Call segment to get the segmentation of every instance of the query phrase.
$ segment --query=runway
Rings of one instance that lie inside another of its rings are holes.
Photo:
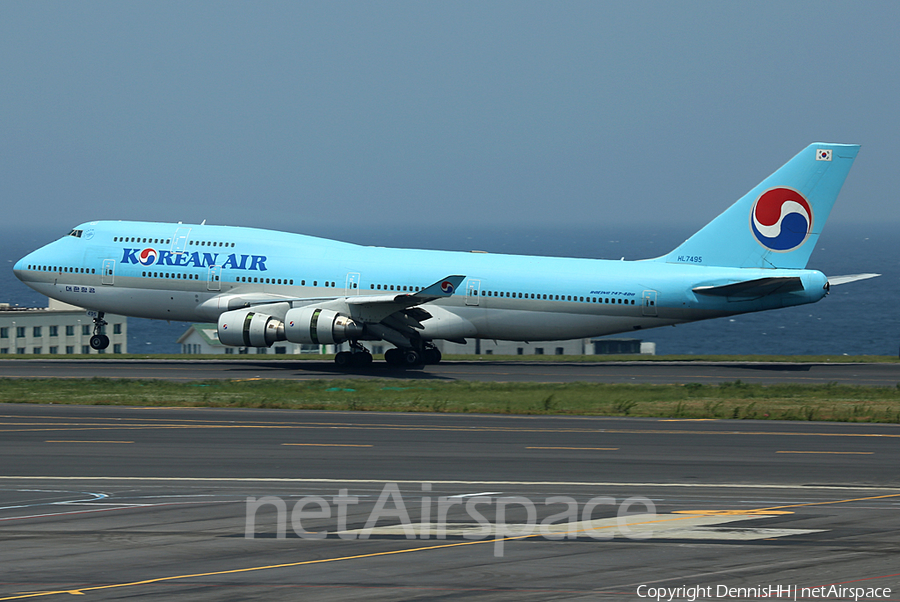
[[[379,362],[367,369],[338,369],[332,362],[246,359],[238,360],[23,360],[0,360],[0,377],[19,378],[90,378],[94,377],[185,381],[252,378],[299,380],[318,378],[367,378],[459,380],[489,382],[542,382],[551,383],[584,382],[667,384],[674,383],[716,383],[739,380],[750,383],[767,384],[795,383],[818,384],[834,383],[873,386],[895,386],[900,383],[900,363],[840,364],[814,363],[738,362],[674,362],[658,361],[566,363],[532,362],[500,362],[478,361],[450,362],[414,369],[398,369]]]
[[[814,587],[823,586],[893,588],[893,594],[872,599],[898,599],[900,580],[896,565],[900,527],[900,429],[897,425],[522,416],[345,413],[203,408],[168,409],[0,404],[0,536],[3,540],[0,599],[62,599],[80,593],[99,600],[127,598],[213,600],[416,600],[463,597],[478,600],[641,600],[650,587]]]

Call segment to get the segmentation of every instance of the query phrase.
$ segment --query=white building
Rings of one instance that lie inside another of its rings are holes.
[[[127,353],[127,319],[123,316],[106,314],[104,318],[108,323],[104,332],[110,339],[110,348],[98,351],[91,348],[89,342],[93,332],[93,321],[85,309],[50,299],[48,308],[24,308],[0,302],[0,354],[64,354],[62,355],[107,353],[122,354]]]
[[[597,355],[620,354],[655,354],[655,343],[647,343],[637,339],[586,338],[566,340],[529,342],[499,341],[484,339],[469,339],[465,345],[444,341],[436,342],[443,354],[476,355]]]

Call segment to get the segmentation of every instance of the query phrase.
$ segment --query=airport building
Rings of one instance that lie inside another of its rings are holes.
[[[443,354],[466,355],[597,355],[620,354],[655,354],[655,343],[644,342],[638,339],[587,338],[560,341],[524,342],[498,341],[482,339],[471,339],[464,345],[439,340],[434,343]],[[198,355],[207,354],[276,354],[329,354],[348,349],[348,345],[303,345],[282,340],[271,347],[228,347],[219,342],[216,324],[193,324],[177,341],[182,350],[182,354]],[[363,342],[373,354],[382,354],[394,345],[380,341]]]
[[[106,314],[104,318],[108,323],[104,332],[110,339],[109,349],[99,351],[92,349],[89,342],[93,332],[93,321],[85,309],[50,299],[47,308],[25,308],[0,302],[0,355],[8,354],[25,355],[46,354],[61,355],[109,353],[120,354],[127,353],[127,319],[123,316]]]
[[[475,355],[601,355],[620,354],[655,354],[655,343],[643,341],[636,339],[591,338],[565,340],[529,342],[499,341],[484,339],[470,339],[465,345],[444,341],[435,342],[444,354]]]

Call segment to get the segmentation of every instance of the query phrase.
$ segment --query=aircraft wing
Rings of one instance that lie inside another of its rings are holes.
[[[349,305],[366,305],[393,304],[403,307],[409,307],[443,298],[452,296],[464,279],[465,275],[450,275],[417,292],[392,295],[369,295],[353,297],[348,297],[346,300]]]
[[[267,293],[253,293],[226,295],[219,296],[209,302],[210,308],[228,311],[264,305],[285,304],[285,308],[296,307],[319,304],[323,307],[337,310],[348,311],[352,316],[365,322],[379,322],[392,314],[406,310],[400,318],[414,327],[421,328],[421,322],[431,317],[429,313],[422,309],[415,310],[410,308],[439,299],[452,296],[466,277],[463,275],[450,275],[417,292],[376,295],[318,297],[292,297]]]
[[[751,297],[756,298],[777,293],[787,293],[804,289],[800,277],[768,277],[723,285],[703,286],[693,287],[693,292],[704,295],[728,297]]]
[[[343,298],[339,301],[346,304],[352,318],[371,324],[388,320],[389,325],[397,330],[406,331],[410,328],[419,329],[423,328],[421,322],[432,317],[430,313],[418,306],[438,299],[452,296],[466,277],[463,275],[450,275],[417,292],[387,295],[367,295]]]

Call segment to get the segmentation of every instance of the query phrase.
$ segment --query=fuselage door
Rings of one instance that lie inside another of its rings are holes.
[[[348,273],[346,279],[346,287],[348,296],[353,295],[359,295],[360,273]]]
[[[171,252],[174,254],[179,254],[185,252],[187,242],[191,229],[188,227],[178,227],[172,241]]]
[[[479,304],[480,291],[481,281],[476,279],[468,279],[466,293],[466,305],[471,306],[478,306]]]
[[[658,292],[654,290],[645,290],[642,294],[642,315],[647,316],[657,316],[658,314],[657,304],[658,300]]]
[[[208,276],[208,290],[213,291],[217,291],[221,290],[221,266],[214,265],[209,267]]]
[[[114,285],[115,259],[107,259],[103,261],[101,273],[101,285]]]

